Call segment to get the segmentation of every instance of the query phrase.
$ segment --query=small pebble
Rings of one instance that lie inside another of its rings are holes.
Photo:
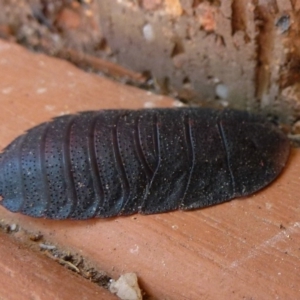
[[[127,273],[125,274],[120,276],[120,277],[117,281],[113,280],[111,280],[110,286],[109,288],[110,292],[115,294],[122,300],[142,300],[142,296],[141,291],[138,285],[136,273]]]
[[[276,25],[280,31],[280,33],[284,33],[288,31],[290,27],[291,24],[290,20],[290,16],[288,15],[284,15],[282,16],[277,20]]]

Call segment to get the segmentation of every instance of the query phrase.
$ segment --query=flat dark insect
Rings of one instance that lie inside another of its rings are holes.
[[[211,206],[234,198],[251,194],[264,187],[277,177],[286,163],[290,147],[287,138],[275,127],[259,117],[241,111],[229,110],[222,111],[196,108],[177,109],[113,110],[93,111],[59,117],[50,122],[44,123],[31,129],[11,143],[0,156],[0,194],[2,198],[1,204],[9,210],[32,216],[56,219],[85,219],[95,217],[110,217],[137,213],[148,214],[159,213],[179,209],[188,210]]]

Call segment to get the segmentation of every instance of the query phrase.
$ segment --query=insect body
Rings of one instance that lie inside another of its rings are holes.
[[[12,142],[2,153],[0,159],[0,194],[2,198],[1,204],[9,210],[32,216],[56,219],[83,219],[95,217],[111,217],[119,215],[127,215],[139,212],[145,214],[159,213],[178,209],[189,210],[208,206],[224,202],[236,197],[248,195],[264,187],[278,175],[284,166],[289,153],[289,142],[283,133],[257,116],[234,110],[218,110],[194,108],[177,109],[123,110],[109,110],[85,112],[74,115],[63,116],[33,128]]]

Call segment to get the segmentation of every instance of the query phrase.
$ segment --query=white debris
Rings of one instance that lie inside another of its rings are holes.
[[[37,95],[38,94],[42,94],[46,92],[47,90],[47,88],[43,87],[39,88],[36,90]]]
[[[120,299],[125,300],[142,300],[142,296],[141,291],[138,285],[137,277],[135,273],[127,273],[125,274],[120,276],[120,278],[116,281],[111,279],[111,283],[109,288],[110,292],[111,292],[117,295]]]
[[[154,108],[155,107],[155,103],[153,102],[148,101],[144,103],[144,108]]]
[[[182,107],[187,106],[185,104],[178,100],[174,100],[172,104],[174,107]]]
[[[12,231],[16,231],[18,229],[17,224],[11,224],[10,227],[11,232]]]
[[[152,25],[148,23],[149,24],[144,25],[143,30],[142,28],[144,38],[148,41],[150,42],[154,40],[155,38],[155,36],[154,31]]]
[[[45,243],[40,243],[39,245],[40,249],[45,250],[55,250],[56,248],[57,247],[53,245],[43,244]]]
[[[228,87],[224,84],[222,83],[220,83],[216,85],[215,92],[218,97],[222,99],[226,99],[228,96]]]

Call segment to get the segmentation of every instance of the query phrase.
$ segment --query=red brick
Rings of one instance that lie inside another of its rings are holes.
[[[205,209],[191,212],[177,212],[148,216],[139,215],[120,218],[83,221],[60,221],[36,219],[8,212],[4,208],[0,208],[0,218],[5,222],[19,224],[22,228],[35,232],[41,232],[47,240],[83,256],[101,270],[116,278],[123,272],[136,272],[143,288],[151,295],[159,299],[277,299],[298,299],[300,295],[299,285],[300,279],[300,256],[299,243],[300,235],[299,206],[300,150],[293,150],[287,167],[281,176],[271,186],[252,196]],[[0,96],[1,106],[0,117],[1,121],[0,146],[4,147],[15,137],[28,128],[55,115],[82,110],[108,108],[135,108],[149,106],[173,106],[173,100],[113,82],[101,77],[83,72],[66,62],[29,52],[17,46],[0,41],[1,66]],[[22,277],[27,276],[27,271],[16,269],[21,275],[14,280],[21,285]],[[1,243],[6,253],[18,246]],[[5,260],[8,254],[0,255]],[[3,276],[0,283],[5,284]],[[59,275],[63,283],[63,276]]]

